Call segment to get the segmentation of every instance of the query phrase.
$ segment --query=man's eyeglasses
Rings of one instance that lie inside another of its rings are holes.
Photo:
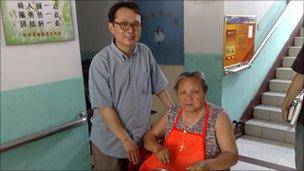
[[[134,31],[138,31],[141,30],[141,26],[142,27],[140,23],[136,23],[130,24],[127,22],[123,22],[125,21],[118,23],[120,22],[116,22],[114,21],[112,22],[118,25],[119,25],[120,29],[126,31],[127,31],[131,26]]]

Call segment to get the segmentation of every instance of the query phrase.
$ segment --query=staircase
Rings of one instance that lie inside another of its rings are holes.
[[[294,46],[290,47],[288,51],[288,55],[283,58],[282,66],[276,69],[276,78],[270,80],[269,85],[269,91],[262,93],[261,98],[262,103],[254,108],[253,118],[245,123],[245,134],[252,136],[283,142],[294,144],[295,140],[295,128],[288,129],[287,124],[283,122],[282,117],[282,112],[281,107],[283,103],[285,96],[287,90],[295,73],[291,68],[291,64],[292,65],[303,44],[304,40],[304,28],[301,28],[300,32],[300,36],[294,38]],[[299,98],[299,96],[296,97]]]

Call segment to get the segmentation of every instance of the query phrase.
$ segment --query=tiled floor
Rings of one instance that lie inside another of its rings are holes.
[[[238,161],[238,163],[230,169],[233,170],[241,170],[239,171],[244,170],[271,170],[268,168],[264,167],[253,164],[248,163],[246,162]]]
[[[295,168],[295,156],[294,145],[286,143],[273,141],[255,137],[245,135],[237,139],[237,144],[240,156],[244,156],[247,158],[251,158],[275,165],[279,165],[284,166],[290,168]],[[269,168],[254,162],[245,162],[240,159],[237,164],[230,169],[233,170],[275,170],[270,168]]]

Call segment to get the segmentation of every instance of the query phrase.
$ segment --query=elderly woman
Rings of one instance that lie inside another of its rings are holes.
[[[228,169],[236,163],[238,159],[238,153],[231,122],[227,114],[223,109],[205,101],[205,99],[208,87],[203,73],[197,71],[193,72],[184,72],[178,77],[174,89],[176,90],[178,98],[180,104],[174,106],[165,113],[152,129],[147,132],[144,136],[144,144],[145,148],[154,153],[141,165],[140,170],[153,170],[163,168],[171,171],[174,170],[221,170]],[[165,136],[164,144],[160,144],[158,140]]]

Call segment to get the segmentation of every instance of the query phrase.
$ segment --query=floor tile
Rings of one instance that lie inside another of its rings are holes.
[[[264,161],[273,163],[278,165],[287,166],[285,167],[295,168],[295,157],[294,144],[285,143],[283,142],[279,142],[262,138],[255,137],[253,136],[243,135],[243,136],[237,139],[236,141],[240,155]],[[241,161],[240,161],[231,169],[234,170],[269,170],[271,169],[260,166],[258,166],[263,168],[255,168],[256,165],[248,163]],[[251,165],[255,165],[252,168]]]
[[[285,153],[286,149],[287,148],[281,147],[282,143],[280,142],[273,141],[260,138],[261,139],[256,139],[259,141],[253,140],[255,141],[249,141],[243,144],[239,150],[239,154],[245,156],[274,163],[279,160],[281,156]]]
[[[295,168],[295,150],[293,149],[287,149],[283,155],[276,163],[277,164],[293,168]]]
[[[230,170],[269,170],[271,169],[260,166],[244,162],[240,161],[238,161],[238,163],[232,167],[231,168]]]

